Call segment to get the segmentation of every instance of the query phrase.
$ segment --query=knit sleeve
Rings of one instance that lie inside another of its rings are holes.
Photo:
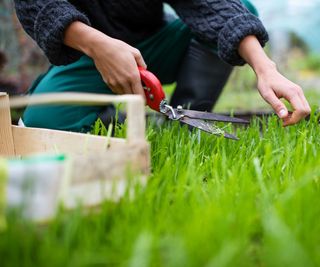
[[[51,63],[55,65],[65,65],[74,62],[80,58],[82,54],[78,51],[67,46],[63,42],[64,31],[73,21],[80,21],[89,25],[89,21],[87,17],[66,0],[15,0],[15,7],[17,15],[24,29],[36,42],[43,51]]]
[[[216,43],[218,48],[218,54],[221,59],[232,65],[243,65],[245,62],[238,53],[238,48],[240,43],[246,36],[255,35],[259,41],[262,47],[264,47],[268,40],[268,35],[264,27],[259,18],[249,12],[249,10],[238,0],[176,0],[168,1],[176,11],[180,17],[191,29],[197,36],[205,41],[212,43]]]

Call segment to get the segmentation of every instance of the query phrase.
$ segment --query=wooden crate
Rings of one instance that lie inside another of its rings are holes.
[[[150,158],[149,145],[145,137],[145,115],[144,102],[140,96],[130,95],[117,96],[75,93],[53,94],[47,94],[9,99],[8,94],[0,92],[0,156],[8,158],[18,158],[38,154],[64,154],[68,157],[71,173],[67,181],[63,181],[63,189],[58,200],[63,202],[67,208],[72,208],[80,202],[86,206],[94,206],[99,205],[101,201],[112,196],[117,198],[123,194],[127,183],[128,173],[133,174],[144,182],[150,170]],[[110,138],[85,134],[44,129],[15,126],[11,124],[10,108],[16,108],[28,105],[54,104],[101,105],[120,102],[126,104],[128,126],[126,139],[118,138]]]

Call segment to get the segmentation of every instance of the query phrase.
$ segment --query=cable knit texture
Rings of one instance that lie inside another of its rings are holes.
[[[242,65],[246,63],[240,56],[238,52],[239,43],[248,35],[255,35],[258,39],[263,48],[268,40],[268,35],[260,20],[255,16],[251,14],[247,8],[238,0],[194,0],[182,1],[172,1],[172,5],[185,23],[190,27],[192,31],[205,41],[218,44],[218,53],[220,58],[232,65]]]
[[[17,15],[26,31],[37,43],[44,52],[52,64],[59,65],[65,65],[74,62],[80,58],[82,54],[78,51],[64,45],[63,42],[63,37],[66,27],[75,21],[81,21],[89,25],[89,20],[83,13],[78,11],[74,6],[67,1],[59,0],[31,0],[29,1],[15,1]]]
[[[163,26],[163,10],[162,5],[164,1],[158,0],[69,0],[15,0],[17,14],[26,32],[37,42],[51,62],[56,65],[64,65],[74,62],[80,57],[82,53],[63,45],[63,35],[67,26],[74,21],[81,21],[97,29],[114,38],[120,39],[132,45],[139,43],[152,35]],[[175,9],[180,17],[198,37],[208,42],[218,44],[218,54],[225,61],[233,65],[241,65],[245,63],[238,53],[238,46],[242,39],[249,35],[256,35],[263,47],[268,40],[267,32],[258,18],[250,13],[239,0],[171,0],[167,2]]]

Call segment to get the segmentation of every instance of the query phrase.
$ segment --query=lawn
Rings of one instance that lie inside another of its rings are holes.
[[[146,131],[152,148],[152,174],[146,187],[135,186],[135,198],[126,196],[118,203],[104,202],[100,211],[86,212],[80,208],[70,213],[61,211],[55,220],[47,226],[37,226],[24,221],[13,215],[8,216],[8,229],[0,234],[0,250],[1,266],[136,266],[140,267],[149,266],[273,266],[320,266],[320,140],[318,120],[314,115],[310,121],[288,128],[283,128],[275,117],[262,120],[254,120],[249,128],[237,128],[237,135],[242,139],[238,142],[217,137],[195,131],[191,133],[186,127],[182,127],[177,123],[166,123],[160,126],[151,121]]]
[[[87,211],[80,207],[72,212],[60,211],[54,221],[46,226],[40,226],[24,221],[15,214],[8,214],[8,229],[0,234],[0,267],[13,266],[72,266],[138,266],[197,266],[215,267],[234,266],[280,267],[287,266],[320,266],[320,138],[318,118],[314,115],[309,120],[288,128],[283,128],[276,117],[253,120],[249,128],[236,128],[236,135],[241,138],[238,142],[221,138],[196,131],[192,132],[176,123],[158,123],[151,119],[147,128],[147,137],[151,145],[152,171],[146,187],[134,186],[135,197],[124,196],[118,203],[105,201],[99,210]],[[253,72],[246,67],[234,72],[215,109],[219,112],[264,110],[270,112],[270,107],[263,101],[255,88],[255,78]],[[305,93],[315,111],[319,104],[320,92],[315,85],[306,89]],[[304,66],[313,70],[313,77],[320,75],[312,57],[308,61],[295,60],[298,65],[291,64],[305,73]],[[117,128],[116,135],[123,135],[123,128]],[[172,85],[166,88],[168,97],[173,89]]]

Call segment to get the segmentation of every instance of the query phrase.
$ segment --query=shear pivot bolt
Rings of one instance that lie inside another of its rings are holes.
[[[154,99],[154,95],[152,94],[150,94],[149,97],[152,102]]]

